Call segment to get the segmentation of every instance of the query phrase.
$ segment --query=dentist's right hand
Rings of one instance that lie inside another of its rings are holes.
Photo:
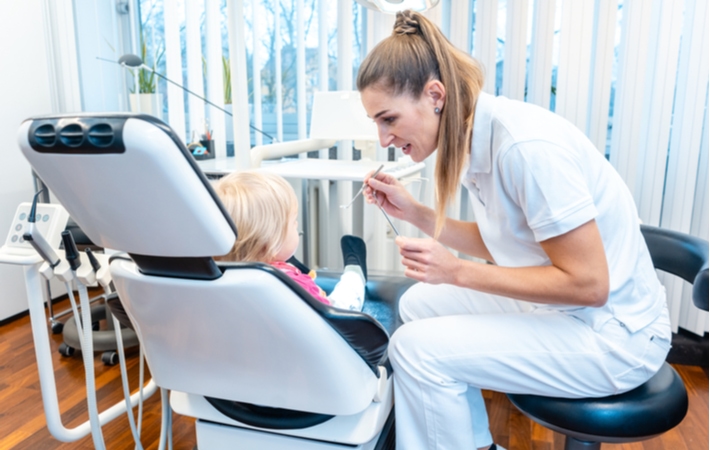
[[[363,194],[367,203],[376,205],[379,204],[389,216],[408,221],[412,218],[416,208],[419,204],[400,182],[392,175],[381,172],[377,174],[375,178],[370,177],[373,174],[368,174],[363,181],[366,185]],[[377,196],[375,199],[375,192]]]

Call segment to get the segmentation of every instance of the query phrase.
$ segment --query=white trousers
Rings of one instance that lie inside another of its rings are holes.
[[[402,450],[434,449],[449,450],[471,450],[493,444],[481,389],[510,393],[521,393],[568,398],[599,397],[627,391],[645,382],[661,367],[670,348],[671,331],[667,308],[654,323],[632,334],[615,319],[610,320],[597,332],[580,320],[567,314],[539,305],[447,285],[431,285],[420,283],[409,289],[400,300],[400,314],[405,324],[396,331],[390,341],[389,354],[394,370],[397,449]]]

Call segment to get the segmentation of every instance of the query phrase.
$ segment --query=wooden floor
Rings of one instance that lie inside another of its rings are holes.
[[[73,443],[62,443],[52,437],[46,427],[29,319],[26,315],[0,327],[0,449],[74,449],[93,448],[90,436]],[[690,405],[688,415],[679,426],[657,438],[634,444],[604,444],[603,449],[632,450],[699,450],[708,449],[708,373],[700,367],[675,365],[688,389]],[[509,450],[562,450],[564,446],[563,436],[552,432],[532,422],[517,411],[501,393],[485,392],[486,400],[489,407],[491,428],[495,441]],[[87,420],[83,367],[79,353],[71,357],[61,357],[57,351],[62,336],[50,334],[59,399],[64,425],[70,429]],[[97,386],[100,411],[122,400],[119,366],[103,366],[98,352],[95,360]],[[157,448],[160,422],[160,402],[158,393],[145,402],[142,442],[147,450]],[[125,415],[102,427],[107,449],[134,449],[133,442]],[[174,415],[174,449],[179,450],[192,450],[195,445],[194,419]],[[136,390],[138,372],[137,353],[129,353],[128,361],[131,388]],[[68,306],[66,301],[57,304],[55,311],[62,311]]]

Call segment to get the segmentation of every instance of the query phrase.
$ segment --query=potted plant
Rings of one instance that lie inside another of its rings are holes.
[[[130,99],[130,107],[132,112],[138,112],[152,115],[162,120],[162,114],[163,96],[157,92],[157,80],[154,72],[143,69],[138,71],[138,93],[136,93],[136,88],[135,83],[131,90]],[[165,50],[160,48],[153,59],[152,69],[155,70],[157,65],[162,57]],[[146,62],[147,52],[147,46],[141,34],[141,59]]]
[[[233,112],[232,107],[232,97],[231,72],[230,59],[222,55],[223,69],[223,81],[224,103],[225,109],[231,113]],[[227,144],[227,156],[234,156],[234,150],[233,123],[231,115],[225,118],[225,135]]]

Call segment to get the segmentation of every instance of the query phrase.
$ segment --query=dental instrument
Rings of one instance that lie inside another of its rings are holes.
[[[81,307],[81,317],[78,312],[71,283],[76,277],[76,272],[81,265],[81,258],[71,232],[66,230],[61,233],[64,246],[66,265],[63,260],[54,269],[59,278],[65,281],[67,292],[75,318],[81,342],[82,355],[85,372],[88,413],[94,447],[98,450],[106,449],[99,418],[95,384],[93,354],[92,323],[88,292],[85,285],[78,280],[76,284],[78,289]],[[80,322],[77,318],[82,317]]]
[[[382,212],[393,231],[396,235],[396,236],[400,236],[400,234],[394,225],[390,218],[386,212],[382,207],[377,196],[377,192],[373,190],[373,195],[381,212]]]
[[[368,186],[364,182],[362,186],[350,201],[349,203],[342,205],[339,207],[345,209],[350,207],[359,196],[363,193],[365,188]],[[370,178],[374,178],[384,167],[383,163],[371,176]]]
[[[136,421],[132,413],[132,408],[130,404],[130,392],[128,384],[128,379],[121,325],[115,315],[111,315],[113,322],[120,368],[123,392],[129,424],[136,445],[135,450],[144,450],[140,438],[140,431],[142,420],[143,394],[143,357],[142,350],[139,346],[139,358],[140,367],[139,382],[138,423],[136,427]],[[91,285],[98,282],[103,289],[106,297],[113,293],[110,286],[111,278],[108,268],[101,265],[101,264],[90,248],[86,248],[85,252],[90,264],[84,264],[77,272],[77,278],[85,285]],[[88,269],[81,270],[88,267]]]
[[[373,195],[375,198],[378,207],[382,212],[393,231],[398,237],[400,234],[388,215],[382,207],[380,203],[375,190],[373,190]],[[364,182],[360,189],[350,201],[348,204],[340,205],[340,209],[341,208],[345,209],[350,207],[354,202],[364,191],[367,186]],[[384,167],[384,163],[369,177],[374,178]]]

